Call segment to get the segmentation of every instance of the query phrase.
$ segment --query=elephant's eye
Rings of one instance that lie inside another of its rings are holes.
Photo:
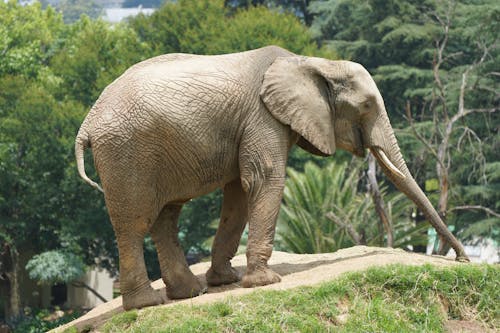
[[[364,102],[363,102],[359,111],[360,111],[360,115],[364,115],[368,113],[369,113],[372,108],[373,104],[371,101],[366,101]]]

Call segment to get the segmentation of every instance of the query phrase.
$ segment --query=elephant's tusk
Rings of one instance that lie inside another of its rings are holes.
[[[381,148],[376,147],[369,150],[377,157],[377,159],[382,162],[387,169],[394,175],[402,180],[404,180],[406,177],[389,159]]]

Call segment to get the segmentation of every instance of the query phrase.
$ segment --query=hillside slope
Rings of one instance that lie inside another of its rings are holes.
[[[255,288],[242,288],[237,284],[209,288],[208,293],[191,299],[183,300],[167,300],[165,304],[158,307],[166,307],[178,304],[201,304],[221,300],[229,295],[237,296],[249,293],[256,289],[265,290],[282,290],[302,286],[315,285],[335,278],[344,273],[362,270],[372,267],[396,264],[416,265],[431,264],[439,266],[452,265],[461,265],[449,258],[412,253],[397,249],[357,246],[341,250],[334,253],[300,255],[281,252],[274,252],[269,263],[272,268],[282,276],[282,281],[276,284]],[[105,304],[100,305],[81,317],[65,325],[53,330],[53,332],[63,332],[66,328],[74,327],[79,331],[83,329],[94,329],[99,327],[114,315],[124,311],[121,304],[121,296]],[[211,264],[207,262],[190,266],[193,272],[200,280],[205,281],[204,275]],[[233,265],[240,273],[244,272],[246,261],[245,255],[239,255],[232,260]],[[160,279],[151,284],[156,289],[163,295],[165,286]]]

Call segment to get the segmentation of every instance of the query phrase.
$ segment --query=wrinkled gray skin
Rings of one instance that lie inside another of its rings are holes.
[[[370,149],[377,158],[385,174],[423,211],[438,233],[456,252],[458,260],[468,260],[463,247],[448,230],[409,172],[400,152],[384,106],[383,99],[370,75],[361,65],[351,62],[298,56],[278,47],[271,46],[251,51],[226,55],[208,56],[169,54],[150,59],[133,66],[106,88],[83,122],[76,139],[76,154],[80,175],[94,187],[100,188],[84,174],[83,150],[92,146],[94,162],[100,177],[107,206],[119,247],[121,288],[124,309],[137,308],[162,303],[162,296],[151,289],[144,262],[142,245],[145,235],[150,232],[157,248],[162,275],[169,298],[185,298],[201,294],[205,289],[189,269],[178,241],[177,220],[183,204],[193,198],[223,187],[224,197],[221,218],[212,249],[212,265],[206,276],[210,286],[237,282],[240,278],[229,262],[235,254],[244,227],[248,222],[247,270],[240,283],[245,287],[264,285],[280,281],[280,277],[266,265],[272,251],[275,227],[285,181],[285,165],[290,148],[295,143],[314,154],[331,156],[338,147],[363,157],[365,149]]]

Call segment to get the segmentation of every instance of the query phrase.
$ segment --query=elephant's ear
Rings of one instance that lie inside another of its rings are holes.
[[[288,125],[304,139],[313,146],[299,145],[312,153],[317,153],[318,149],[323,155],[332,155],[335,151],[335,140],[332,111],[330,107],[328,84],[318,68],[304,57],[281,57],[276,59],[266,72],[260,94],[261,98],[272,115],[283,124]]]

